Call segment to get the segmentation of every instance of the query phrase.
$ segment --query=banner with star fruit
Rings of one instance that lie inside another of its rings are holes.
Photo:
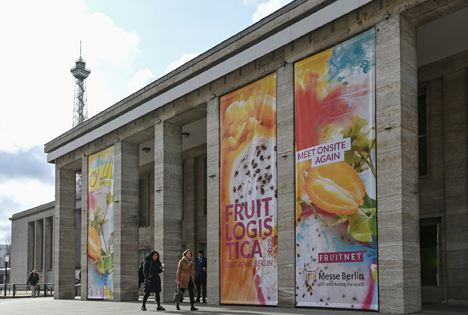
[[[371,29],[338,45],[295,64],[295,123],[296,145],[296,305],[300,306],[378,310],[377,237],[375,109],[375,31]]]

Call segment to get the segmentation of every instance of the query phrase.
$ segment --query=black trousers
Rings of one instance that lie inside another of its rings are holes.
[[[190,298],[190,302],[193,307],[194,303],[194,284],[192,278],[190,278],[188,285],[189,296]],[[181,288],[180,291],[184,293],[185,291],[185,289]]]
[[[155,292],[155,298],[158,306],[160,306],[160,294],[159,292]],[[146,292],[144,297],[143,300],[143,306],[145,306],[147,300],[150,295],[151,292]]]
[[[201,291],[203,291],[202,294],[203,299],[205,300],[206,298],[206,290],[207,278],[205,277],[199,277],[194,281],[196,282],[197,292],[197,300],[200,300]]]

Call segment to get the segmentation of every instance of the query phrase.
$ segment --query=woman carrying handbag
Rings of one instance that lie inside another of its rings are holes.
[[[178,288],[179,286],[182,293],[188,288],[190,297],[191,309],[193,311],[197,311],[198,309],[194,307],[194,299],[195,277],[195,264],[192,255],[192,251],[189,249],[185,250],[181,259],[178,265],[177,278],[176,276]],[[178,310],[180,310],[179,304],[177,301],[176,308]]]
[[[164,267],[161,263],[159,259],[159,253],[153,250],[145,259],[143,268],[144,278],[144,289],[145,295],[143,299],[143,304],[141,308],[142,311],[146,311],[146,302],[151,292],[154,292],[155,294],[157,305],[157,311],[164,311],[165,309],[160,304],[161,281],[160,278],[159,273],[163,272]]]

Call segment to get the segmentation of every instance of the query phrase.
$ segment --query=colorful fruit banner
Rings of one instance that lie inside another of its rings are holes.
[[[113,299],[114,291],[114,197],[114,147],[111,147],[96,154],[89,156],[88,161],[88,299]]]
[[[375,80],[375,31],[370,30],[343,43],[297,63],[295,67],[295,119],[296,149],[296,306],[346,308],[378,310],[376,199]]]
[[[278,301],[277,288],[277,184],[276,157],[276,75],[273,74],[243,88],[222,97],[220,101],[221,149],[220,218],[221,230],[220,269],[221,303],[237,304],[276,305]]]

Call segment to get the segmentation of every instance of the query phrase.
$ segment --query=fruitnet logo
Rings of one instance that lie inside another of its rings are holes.
[[[337,263],[358,262],[363,262],[364,255],[364,251],[351,251],[347,252],[343,252],[325,253],[318,253],[319,263]]]
[[[306,275],[306,280],[316,280],[316,270],[309,271],[307,270],[305,271]]]

